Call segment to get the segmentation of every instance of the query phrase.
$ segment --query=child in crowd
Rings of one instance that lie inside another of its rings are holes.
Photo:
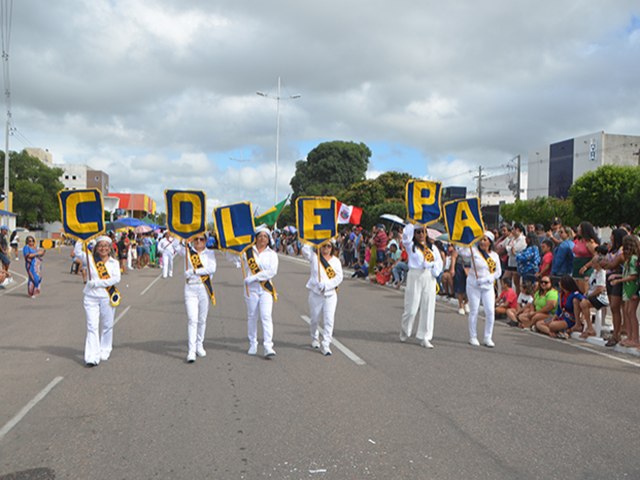
[[[539,270],[536,276],[537,280],[546,275],[551,275],[551,270],[553,259],[553,243],[550,239],[546,238],[541,242],[540,248],[541,252],[541,261],[540,265]]]
[[[510,278],[501,278],[501,292],[496,303],[495,310],[496,317],[503,318],[509,309],[515,310],[518,307],[516,294],[512,287],[512,282]]]
[[[629,235],[623,238],[623,253],[624,259],[623,270],[622,274],[618,274],[610,275],[612,285],[622,283],[624,325],[627,326],[627,339],[620,342],[620,346],[631,347],[640,347],[639,334],[639,328],[637,316],[637,310],[640,299],[638,295],[638,259],[640,256],[640,241],[633,235]]]
[[[507,325],[515,327],[519,325],[517,319],[518,315],[526,311],[534,311],[534,300],[533,293],[535,288],[535,284],[528,282],[522,282],[522,290],[517,298],[517,309],[507,309],[506,314],[508,320]]]
[[[367,278],[368,276],[369,267],[368,264],[365,260],[365,259],[361,257],[358,261],[354,268],[354,273],[352,274],[352,278],[356,277],[359,278]]]
[[[568,275],[564,275],[560,281],[560,296],[555,314],[546,319],[538,320],[535,326],[538,332],[554,337],[566,339],[567,337],[566,331],[572,329],[576,324],[575,314],[579,311],[579,302],[585,298],[582,294],[574,278]]]
[[[389,260],[385,260],[376,267],[376,275],[375,279],[377,283],[381,285],[385,285],[390,282],[391,278],[391,266]]]
[[[597,255],[593,257],[590,263],[593,269],[588,281],[588,289],[587,298],[580,301],[580,311],[577,316],[578,322],[581,326],[583,321],[586,327],[579,337],[584,339],[596,335],[591,319],[590,308],[594,307],[597,311],[610,305],[606,291],[606,274],[601,265],[603,256],[608,252],[606,247],[599,246],[596,250]],[[579,318],[581,312],[582,322]]]

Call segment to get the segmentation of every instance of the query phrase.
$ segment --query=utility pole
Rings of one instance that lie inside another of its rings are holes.
[[[517,183],[516,200],[520,200],[521,198],[521,156],[519,153],[516,158],[517,158],[517,167],[516,172],[517,178],[516,185]]]
[[[477,186],[478,194],[478,198],[481,205],[482,195],[482,166],[479,166],[478,181],[478,188]]]

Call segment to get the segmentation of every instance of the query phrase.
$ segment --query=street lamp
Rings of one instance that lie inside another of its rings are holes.
[[[278,81],[277,94],[275,97],[260,91],[256,92],[257,95],[267,98],[275,99],[277,107],[277,117],[276,140],[275,172],[274,199],[274,205],[278,204],[278,174],[279,152],[280,121],[280,99],[297,99],[302,96],[298,94],[285,97],[281,97],[281,79],[282,78],[278,77]]]

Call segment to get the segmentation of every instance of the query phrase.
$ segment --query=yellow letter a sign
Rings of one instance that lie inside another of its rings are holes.
[[[445,203],[444,207],[445,213],[445,223],[449,238],[452,243],[463,246],[469,246],[481,239],[484,234],[484,226],[478,198],[469,198],[465,199],[460,199]]]

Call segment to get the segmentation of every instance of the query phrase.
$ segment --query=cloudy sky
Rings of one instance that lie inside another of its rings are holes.
[[[49,149],[56,163],[85,164],[109,173],[112,191],[148,193],[164,211],[163,191],[167,188],[204,190],[211,204],[251,200],[260,212],[274,204],[277,78],[281,76],[279,198],[288,192],[296,162],[321,142],[335,140],[364,142],[372,149],[369,177],[391,169],[442,180],[445,185],[471,185],[479,164],[497,174],[516,155],[538,146],[602,130],[619,134],[640,134],[640,5],[637,1],[559,0],[423,1],[393,0],[312,1],[272,0],[19,0],[13,3],[9,50],[13,125],[17,130],[10,140],[11,151],[33,146]],[[256,91],[266,92],[273,98],[258,97]]]

